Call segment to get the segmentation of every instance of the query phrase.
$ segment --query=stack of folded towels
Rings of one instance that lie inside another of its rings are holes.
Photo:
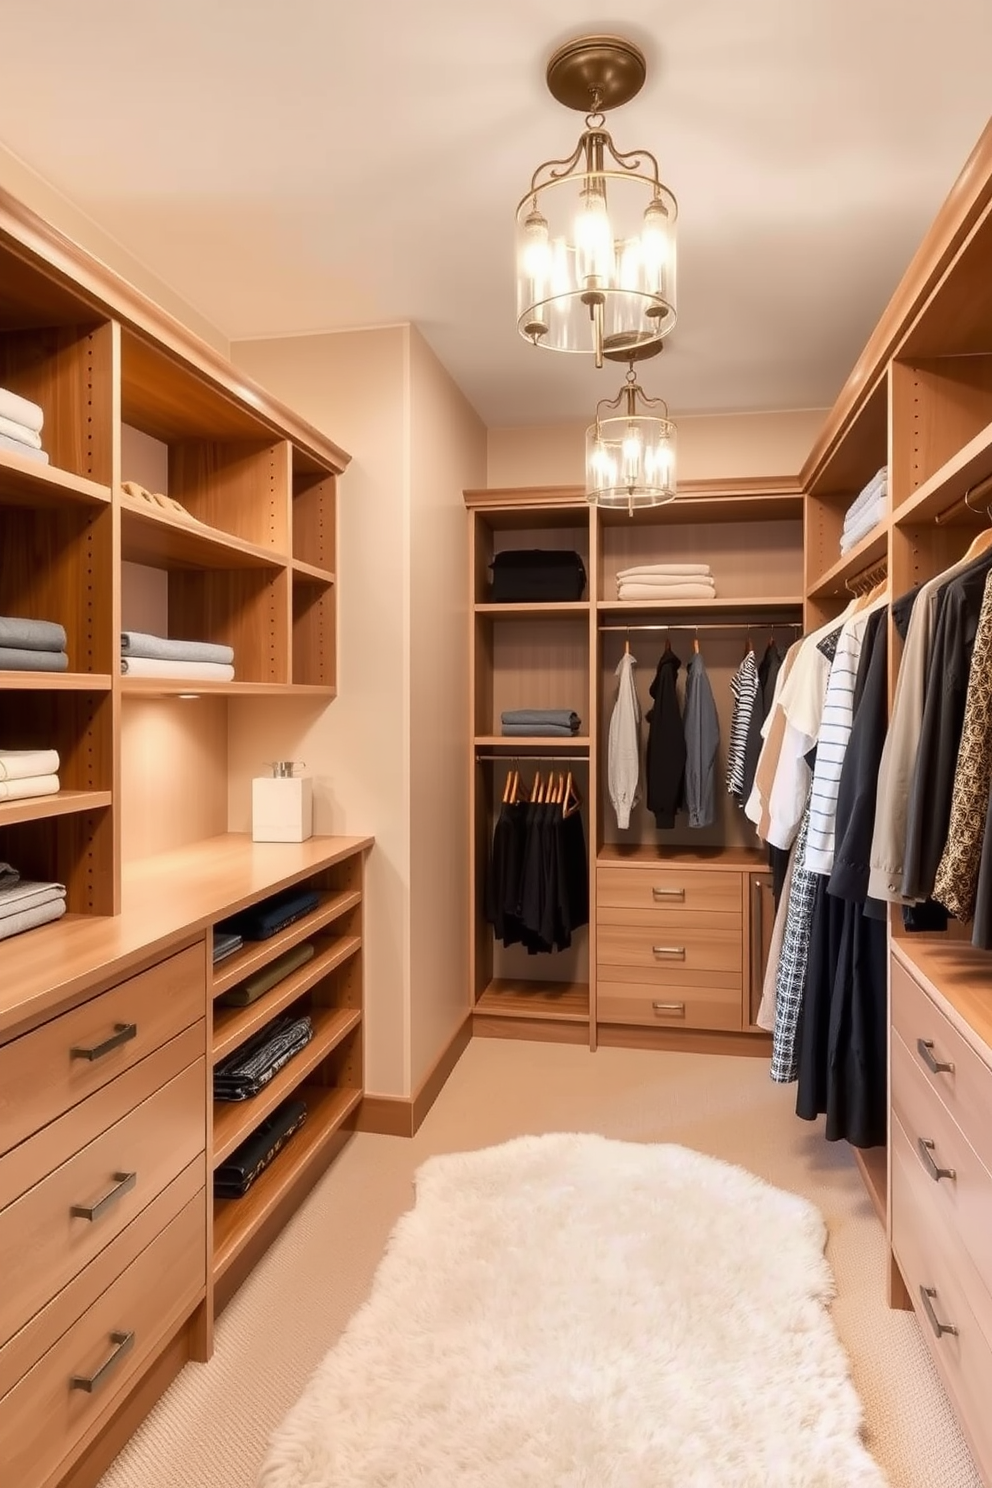
[[[0,750],[0,800],[21,799],[52,795],[59,791],[58,771],[60,762],[57,750],[10,751]]]
[[[841,555],[845,554],[866,536],[884,517],[886,513],[888,472],[887,466],[883,466],[863,489],[845,515],[840,544]]]
[[[633,600],[656,601],[692,599],[712,599],[717,596],[709,564],[687,562],[640,565],[619,571],[617,575],[617,590],[619,600]]]
[[[40,406],[4,388],[0,388],[0,450],[9,451],[44,464],[49,463],[49,456],[41,447],[41,432],[43,427],[44,415]]]
[[[125,676],[167,678],[196,681],[232,681],[234,677],[234,653],[231,647],[204,642],[175,640],[135,631],[124,631],[121,637],[121,671]]]
[[[581,723],[579,715],[568,709],[519,709],[503,711],[501,715],[501,733],[505,736],[534,736],[565,737],[577,734]]]
[[[0,616],[0,670],[64,672],[68,670],[68,657],[66,653],[66,632],[62,626],[50,621]]]
[[[60,918],[66,911],[66,886],[56,883],[22,880],[19,872],[8,863],[0,863],[0,941]]]

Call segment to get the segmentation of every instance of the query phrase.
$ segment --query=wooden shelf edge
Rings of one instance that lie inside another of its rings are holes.
[[[108,791],[87,791],[63,790],[52,796],[0,801],[0,826],[4,826],[107,808],[112,805],[112,793]]]
[[[887,1171],[887,1149],[883,1147],[866,1149],[852,1147],[851,1150],[873,1206],[883,1226],[886,1227],[888,1202],[887,1193],[888,1184]]]
[[[363,898],[360,890],[341,890],[327,893],[318,907],[309,915],[264,941],[251,942],[242,950],[220,962],[211,982],[211,995],[215,998],[257,971],[261,970],[282,954],[313,935],[319,933],[359,904]]]
[[[511,618],[516,616],[530,618],[546,615],[561,617],[574,616],[578,618],[589,614],[590,601],[512,602],[501,603],[493,602],[477,602],[474,606],[475,613],[480,616],[494,618],[504,617]]]
[[[122,695],[174,697],[179,696],[215,695],[227,697],[317,695],[333,695],[334,689],[308,684],[199,680],[190,678],[146,677],[121,676],[120,681]]]
[[[304,582],[310,581],[331,588],[336,582],[336,575],[332,572],[294,557],[291,561],[291,566],[294,576]]]
[[[348,936],[335,943],[322,955],[317,955],[282,980],[254,1002],[244,1007],[220,1008],[214,1014],[214,1038],[211,1061],[214,1066],[274,1017],[301,997],[326,976],[344,964],[360,951],[363,942],[359,936]],[[218,1012],[221,1016],[218,1030]]]
[[[0,670],[0,690],[45,691],[85,691],[102,692],[111,690],[113,680],[109,674],[63,672],[63,673]]]
[[[201,523],[157,511],[123,496],[120,501],[122,558],[126,561],[155,564],[159,559],[165,566],[170,559],[177,564],[188,563],[197,567],[255,567],[276,570],[285,569],[290,561],[287,556]],[[136,540],[136,534],[141,534],[150,541]]]
[[[597,603],[597,611],[603,615],[620,615],[636,613],[712,613],[753,611],[760,614],[771,609],[801,609],[805,601],[801,595],[784,596],[701,599],[657,600],[602,600]]]
[[[300,1096],[308,1101],[307,1121],[241,1199],[214,1199],[214,1279],[220,1279],[300,1176],[343,1125],[362,1100],[362,1090],[310,1086],[303,1089]]]
[[[10,492],[18,496],[23,496],[36,505],[56,505],[66,501],[98,506],[111,504],[112,496],[110,487],[52,465],[39,462],[3,449],[0,453],[0,493]],[[0,494],[0,503],[4,502],[4,495]]]
[[[577,734],[569,736],[526,736],[478,735],[474,737],[475,748],[501,746],[510,750],[538,746],[550,749],[559,746],[587,751],[590,743],[590,736]]]
[[[257,1096],[242,1102],[214,1102],[214,1145],[211,1163],[214,1169],[242,1143],[245,1139],[363,1020],[360,1009],[315,1009],[313,1013],[314,1038],[282,1068]]]
[[[830,598],[846,593],[845,580],[861,572],[886,556],[888,545],[889,519],[885,516],[877,527],[828,569],[809,589],[809,598],[814,599]]]
[[[893,522],[898,525],[933,521],[964,498],[968,491],[992,473],[992,421],[960,449],[893,511]],[[976,523],[981,524],[983,519],[982,511],[975,512]]]

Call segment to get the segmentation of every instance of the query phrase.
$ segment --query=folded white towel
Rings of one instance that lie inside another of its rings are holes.
[[[617,572],[617,580],[653,576],[665,577],[702,576],[709,576],[711,572],[710,565],[701,563],[660,563],[656,564],[638,565]]]
[[[57,773],[60,763],[58,752],[52,749],[42,750],[8,751],[0,750],[0,780],[12,780]]]
[[[687,583],[708,588],[715,591],[715,582],[711,576],[697,575],[675,576],[663,578],[659,576],[639,576],[635,575],[628,578],[618,579],[618,590],[631,583],[654,588],[663,593],[671,588],[678,587]]]
[[[59,780],[56,774],[45,774],[29,777],[0,780],[0,800],[9,799],[23,799],[51,795],[59,792]]]
[[[13,440],[35,449],[41,449],[41,438],[40,434],[20,423],[0,415],[0,433]]]
[[[49,464],[49,454],[43,450],[35,448],[19,440],[15,440],[0,432],[0,450],[5,450],[42,464]]]
[[[121,660],[121,673],[130,677],[145,677],[168,678],[179,680],[224,681],[234,681],[234,666],[216,663],[169,661],[137,657],[126,657]]]
[[[712,600],[716,597],[713,589],[702,583],[688,581],[683,584],[672,585],[662,589],[652,585],[639,584],[632,582],[621,585],[618,596],[620,600],[651,600],[661,602],[678,599],[693,598]]]
[[[23,426],[29,430],[38,433],[42,431],[44,423],[44,413],[40,406],[0,386],[0,416]]]
[[[887,503],[887,495],[886,490],[875,490],[866,500],[862,501],[860,499],[856,507],[852,507],[845,515],[843,524],[844,528],[848,529],[857,525],[861,522],[867,512],[875,510],[884,510]]]

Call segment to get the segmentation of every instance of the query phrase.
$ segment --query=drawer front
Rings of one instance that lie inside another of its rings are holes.
[[[992,1123],[988,1120],[992,1106],[992,1072],[967,1043],[911,975],[893,957],[892,966],[892,1024],[917,1062],[927,1081],[942,1101],[974,1148],[982,1163],[992,1172]]]
[[[923,1187],[925,1197],[940,1211],[947,1226],[957,1232],[987,1290],[992,1294],[992,1177],[929,1083],[916,1055],[910,1051],[897,1033],[893,1032],[891,1043],[891,1085],[893,1109],[927,1180]]]
[[[614,925],[638,926],[664,934],[673,929],[695,933],[701,935],[716,929],[729,930],[741,936],[741,914],[730,911],[712,910],[680,910],[677,914],[661,912],[654,908],[606,907],[600,905],[597,909],[597,923],[599,927]]]
[[[741,930],[715,929],[706,933],[682,931],[677,924],[668,923],[653,930],[634,925],[600,925],[597,936],[597,957],[600,967],[654,968],[661,980],[677,981],[682,971],[733,973],[741,987],[743,954]]]
[[[0,1439],[4,1444],[6,1468],[10,1483],[22,1488],[36,1488],[51,1476],[88,1430],[112,1410],[122,1393],[205,1291],[205,1207],[201,1195],[157,1237],[0,1402]],[[89,1391],[73,1381],[91,1381]]]
[[[0,1296],[0,1343],[5,1342],[88,1263],[205,1148],[205,1062],[200,1059],[135,1108],[0,1213],[0,1272],[6,1280]]]
[[[667,986],[607,979],[615,972],[613,968],[600,968],[597,990],[597,1018],[599,1022],[684,1029],[738,1031],[742,1028],[742,995],[740,989],[704,988],[675,985]]]
[[[917,1197],[916,1159],[906,1134],[895,1117],[892,1123],[892,1201],[893,1247],[920,1323],[921,1330],[956,1409],[975,1456],[980,1473],[992,1482],[992,1416],[987,1405],[992,1396],[992,1346],[971,1305],[975,1293],[968,1286],[968,1271],[960,1265],[961,1253],[940,1219]],[[948,1324],[956,1333],[937,1331]]]
[[[4,1152],[91,1095],[204,1014],[206,1003],[206,947],[202,941],[0,1048],[0,1153]]]
[[[600,908],[652,909],[666,915],[676,916],[684,912],[718,912],[734,914],[738,923],[742,918],[742,874],[731,870],[682,869],[676,866],[631,866],[600,867],[597,871],[597,903]]]

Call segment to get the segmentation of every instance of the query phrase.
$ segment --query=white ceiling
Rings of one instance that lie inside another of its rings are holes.
[[[627,34],[647,51],[650,75],[640,97],[608,120],[620,149],[653,148],[680,203],[679,320],[662,360],[645,372],[645,384],[681,412],[825,406],[832,400],[992,110],[992,4],[986,0],[713,0],[622,0],[615,12],[564,0],[119,0],[5,0],[0,13],[0,139],[232,338],[414,320],[490,426],[583,417],[621,379],[616,368],[597,374],[588,360],[534,350],[515,333],[513,226],[515,206],[540,160],[572,151],[582,119],[557,105],[544,88],[543,63],[556,43],[587,30]]]

